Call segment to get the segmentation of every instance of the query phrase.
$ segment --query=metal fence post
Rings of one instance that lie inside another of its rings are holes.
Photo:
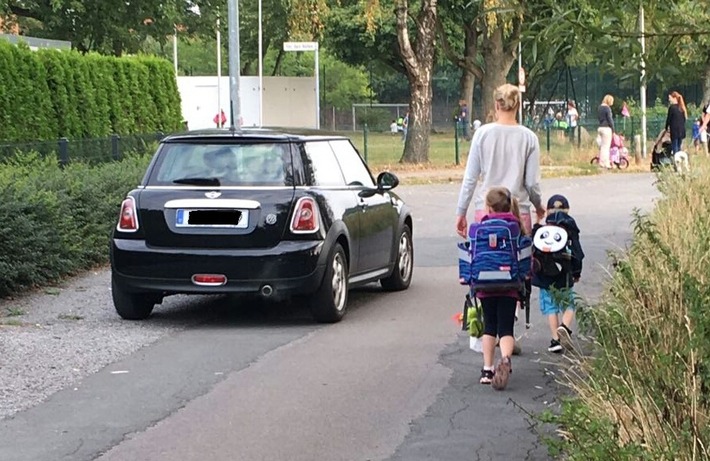
[[[549,152],[551,147],[550,142],[550,135],[551,129],[549,124],[546,128],[546,143],[547,151]]]
[[[111,144],[112,156],[114,160],[120,160],[120,138],[117,134],[113,134],[112,136],[111,134]]]
[[[459,123],[455,118],[454,122],[454,126],[455,130],[454,129],[455,141],[455,164],[458,165],[460,164],[459,147],[459,132],[458,127]]]
[[[364,153],[364,159],[366,163],[368,160],[368,126],[366,122],[363,127],[363,139],[364,145],[363,149]]]
[[[59,159],[60,167],[64,167],[69,163],[68,140],[66,137],[61,137],[58,142],[59,154]]]

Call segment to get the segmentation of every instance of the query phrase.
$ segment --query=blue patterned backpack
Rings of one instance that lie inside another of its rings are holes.
[[[519,290],[523,287],[525,280],[531,272],[532,238],[521,235],[520,227],[517,223],[501,219],[487,219],[482,222],[471,225],[469,231],[469,241],[459,244],[459,275],[460,283],[470,285],[473,292],[493,292]]]

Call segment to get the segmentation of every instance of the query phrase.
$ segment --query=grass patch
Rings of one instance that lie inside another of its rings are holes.
[[[7,309],[6,307],[7,316],[10,317],[16,317],[21,316],[25,314],[25,311],[18,307],[8,307]]]
[[[559,425],[561,438],[551,441],[551,449],[569,460],[685,460],[710,459],[710,313],[707,307],[710,300],[710,191],[707,186],[710,181],[710,166],[705,158],[694,158],[692,174],[684,176],[668,173],[659,176],[658,187],[663,194],[654,211],[646,216],[636,212],[633,244],[628,252],[614,255],[616,270],[601,303],[593,308],[579,313],[594,339],[594,352],[589,356],[574,356],[565,370],[563,382],[573,391],[573,396],[565,401],[559,414],[545,414],[542,419]]]
[[[57,319],[64,320],[77,321],[82,320],[85,318],[81,315],[70,313],[66,314],[60,314]]]
[[[26,324],[19,319],[14,318],[10,318],[4,319],[0,318],[0,326],[11,326],[16,327],[25,326]]]
[[[388,133],[368,133],[366,149],[363,131],[357,132],[345,132],[339,133],[349,137],[372,168],[377,171],[385,170],[398,171],[415,171],[435,169],[456,169],[465,166],[471,142],[459,138],[459,165],[456,164],[456,145],[453,132],[435,133],[430,136],[429,163],[420,165],[399,164],[404,146],[399,135],[393,136]],[[590,135],[583,136],[580,147],[573,143],[561,133],[557,132],[551,133],[549,151],[547,147],[547,140],[545,132],[539,132],[541,151],[541,166],[564,166],[577,168],[579,174],[592,174],[597,170],[590,167],[590,161],[598,152],[598,148]],[[640,167],[635,165],[635,161],[632,157],[631,165],[627,171],[648,171],[649,159],[642,159]]]

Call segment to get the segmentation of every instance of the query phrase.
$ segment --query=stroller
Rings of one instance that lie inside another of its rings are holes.
[[[662,168],[671,167],[675,169],[674,155],[673,155],[670,136],[670,132],[664,129],[663,129],[658,136],[654,145],[651,155],[651,171],[658,170]]]

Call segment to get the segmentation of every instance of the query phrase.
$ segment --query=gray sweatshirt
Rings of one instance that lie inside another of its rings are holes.
[[[531,204],[536,208],[541,208],[540,175],[540,150],[538,137],[529,129],[520,125],[504,125],[497,123],[489,123],[480,127],[473,136],[457,207],[457,215],[465,216],[473,197],[475,210],[484,210],[487,191],[492,187],[501,186],[508,188],[513,196],[518,199],[521,213],[531,213]]]

